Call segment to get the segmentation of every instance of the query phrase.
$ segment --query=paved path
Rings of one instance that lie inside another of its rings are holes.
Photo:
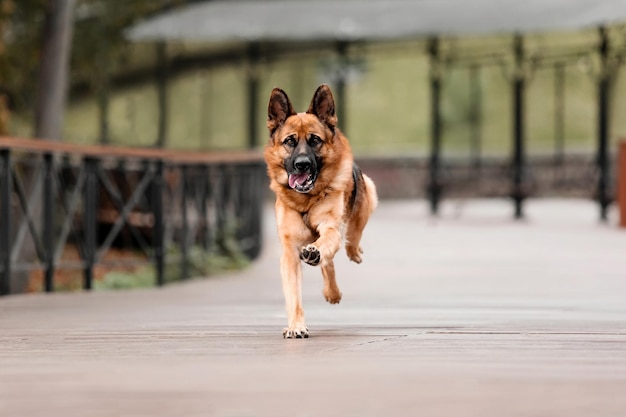
[[[272,221],[268,219],[265,250],[260,260],[244,272],[155,289],[103,293],[14,296],[0,299],[0,416],[206,416],[229,417],[276,416],[575,416],[626,417],[626,230],[598,224],[596,207],[591,202],[533,201],[527,206],[528,221],[512,222],[510,204],[497,201],[473,201],[444,205],[444,214],[437,221],[428,218],[424,202],[383,202],[365,233],[363,265],[348,264],[342,252],[337,268],[344,300],[335,307],[323,302],[319,270],[305,267],[304,307],[312,337],[305,340],[282,340],[281,330],[285,322],[278,273],[279,250]]]

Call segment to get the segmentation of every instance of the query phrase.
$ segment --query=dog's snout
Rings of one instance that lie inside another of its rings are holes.
[[[297,157],[296,158],[294,162],[294,166],[298,171],[303,172],[308,171],[311,167],[311,161],[309,157],[307,156],[301,155]]]

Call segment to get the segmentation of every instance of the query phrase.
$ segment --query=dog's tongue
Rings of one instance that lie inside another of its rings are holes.
[[[301,185],[306,181],[308,177],[308,173],[304,173],[302,174],[291,174],[289,177],[289,185],[292,189],[293,188],[297,185]]]

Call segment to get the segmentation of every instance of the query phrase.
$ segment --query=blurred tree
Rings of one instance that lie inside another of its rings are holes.
[[[69,73],[69,58],[71,52],[74,8],[76,0],[48,0],[45,5],[45,9],[42,35],[43,39],[39,69],[36,111],[35,116],[35,137],[53,140],[60,140],[67,93],[67,89]]]
[[[31,113],[39,107],[34,123],[43,127],[35,129],[39,137],[53,137],[58,135],[41,133],[45,124],[40,113],[45,110],[46,103],[59,103],[58,98],[54,101],[46,97],[49,89],[68,90],[63,85],[62,74],[56,73],[52,66],[65,73],[70,87],[75,82],[80,81],[87,84],[91,92],[97,96],[101,113],[101,131],[102,141],[106,142],[108,134],[106,123],[108,108],[108,93],[111,72],[115,70],[127,49],[128,45],[123,36],[123,32],[126,27],[142,17],[187,2],[183,0],[18,0],[0,0],[0,89],[13,92],[15,106],[23,112]],[[71,54],[69,67],[65,68],[62,56],[48,56],[50,50],[60,50]],[[69,39],[73,29],[74,34],[71,45],[63,43],[63,39]],[[39,99],[42,105],[36,104]],[[57,64],[46,61],[51,60]]]
[[[13,98],[14,106],[19,109],[34,103],[36,71],[39,54],[38,39],[38,31],[32,29],[40,26],[42,21],[42,13],[44,0],[20,0],[16,3],[12,0],[1,0],[0,8],[0,88]],[[10,130],[5,125],[5,134]]]

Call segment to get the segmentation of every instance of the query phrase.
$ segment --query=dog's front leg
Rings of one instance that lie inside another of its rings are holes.
[[[315,207],[309,214],[313,227],[319,237],[312,243],[302,248],[300,252],[300,259],[310,265],[315,266],[320,264],[323,266],[331,262],[342,244],[342,233],[343,225],[342,221],[343,211],[343,199],[341,193],[334,196],[328,196],[323,204]]]
[[[308,338],[308,330],[305,323],[304,313],[302,305],[302,269],[297,250],[295,247],[284,247],[281,259],[281,271],[282,285],[288,318],[288,326],[283,331],[283,338]]]
[[[283,337],[288,338],[308,338],[308,331],[305,321],[302,303],[302,266],[299,257],[299,250],[303,242],[312,241],[313,237],[310,230],[305,225],[301,214],[286,207],[277,200],[276,210],[278,227],[282,248],[282,254],[280,262],[280,268],[283,290],[288,318],[288,326],[283,331]]]
[[[325,224],[318,228],[319,238],[313,243],[303,247],[300,252],[300,258],[309,265],[316,266],[320,264],[323,266],[329,263],[331,263],[341,244],[341,226],[338,222],[337,224]]]

